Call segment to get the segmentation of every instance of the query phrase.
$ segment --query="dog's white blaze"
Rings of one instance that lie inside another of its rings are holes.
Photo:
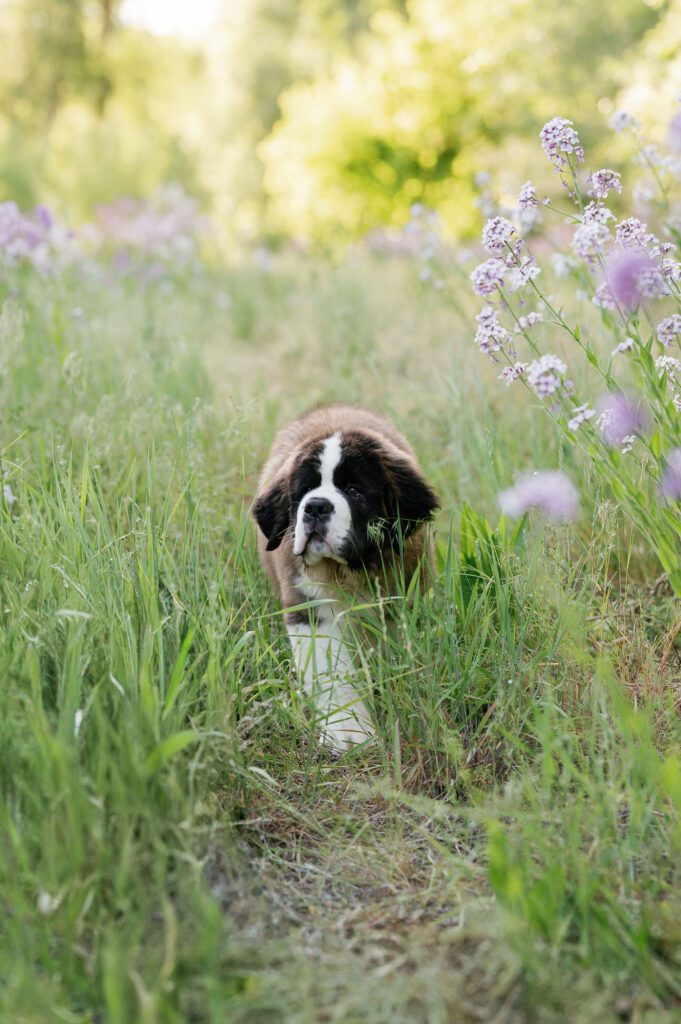
[[[326,440],[320,456],[320,467],[321,481],[319,486],[306,494],[298,509],[294,534],[293,554],[300,555],[305,550],[307,538],[304,522],[304,512],[308,501],[313,498],[325,498],[331,502],[334,510],[329,519],[325,538],[332,554],[337,552],[350,531],[352,518],[349,504],[345,496],[333,483],[333,474],[342,457],[342,438],[339,431]],[[319,555],[318,561],[325,556]]]
[[[374,736],[370,715],[358,692],[349,681],[352,671],[352,652],[344,640],[340,621],[332,614],[328,614],[317,627],[301,623],[291,624],[287,627],[297,673],[303,684],[304,691],[314,702],[318,710],[322,741],[337,751],[346,750],[354,744],[364,742]]]
[[[322,741],[336,751],[344,751],[356,743],[363,743],[375,736],[370,715],[355,686],[350,682],[353,672],[353,652],[343,636],[342,619],[335,602],[317,607],[317,625],[297,623],[287,627],[291,643],[296,671],[303,684],[304,691],[314,702],[318,711]],[[293,553],[299,555],[305,552],[306,567],[312,567],[324,558],[338,557],[337,552],[351,530],[352,518],[349,504],[344,494],[333,484],[333,474],[342,457],[342,434],[338,432],[325,440],[320,457],[320,485],[305,495],[298,509],[294,534]],[[327,524],[323,550],[306,547],[308,538],[304,522],[304,513],[308,500],[319,497],[329,500],[334,507]],[[318,599],[328,596],[328,585],[307,579],[304,571],[298,581],[298,586],[307,597]]]

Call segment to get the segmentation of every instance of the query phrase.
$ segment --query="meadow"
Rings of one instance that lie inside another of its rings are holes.
[[[225,265],[175,266],[161,274],[119,273],[103,262],[47,274],[19,265],[3,273],[0,331],[3,502],[0,511],[0,835],[0,1017],[11,1024],[164,1024],[237,1021],[459,1022],[628,1021],[671,1024],[681,1014],[681,759],[678,754],[681,663],[679,604],[650,546],[588,457],[557,431],[536,400],[505,385],[472,343],[477,310],[465,267],[452,263],[447,290],[421,282],[416,261],[377,254],[360,245],[336,260],[281,253]],[[356,612],[373,639],[362,666],[380,736],[374,746],[336,758],[319,746],[309,726],[310,710],[294,684],[283,622],[258,564],[249,509],[258,472],[276,428],[307,405],[334,398],[357,400],[386,412],[409,437],[443,501],[435,528],[439,570],[425,593],[405,580],[399,592]],[[581,494],[580,515],[569,524],[500,517],[497,494],[526,469],[567,470]],[[572,313],[603,350],[600,312],[572,293]],[[574,376],[588,392],[587,363]]]

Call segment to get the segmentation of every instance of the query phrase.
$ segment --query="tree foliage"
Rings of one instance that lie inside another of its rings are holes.
[[[25,205],[48,199],[76,218],[87,216],[93,205],[122,193],[145,194],[167,180],[175,180],[209,201],[232,236],[285,235],[324,241],[360,234],[379,224],[403,222],[414,200],[438,207],[453,234],[465,234],[477,226],[472,184],[476,169],[513,170],[508,179],[537,173],[530,159],[541,124],[556,114],[576,119],[584,142],[597,157],[604,119],[623,94],[633,112],[659,113],[663,95],[666,115],[681,84],[681,0],[489,0],[247,0],[236,6],[224,0],[223,30],[203,48],[136,30],[120,22],[120,0],[8,0],[0,9],[3,58],[0,68],[0,198],[13,198]]]
[[[603,120],[597,106],[615,93],[618,71],[631,48],[656,24],[661,12],[634,0],[607,0],[596,6],[588,0],[484,0],[410,0],[404,14],[375,15],[363,44],[354,55],[342,58],[312,82],[295,83],[281,99],[283,115],[261,148],[266,167],[265,182],[277,223],[285,231],[324,236],[338,228],[355,234],[380,223],[405,220],[410,205],[416,198],[441,209],[455,230],[469,230],[472,219],[472,178],[477,167],[491,160],[523,159],[523,140],[535,138],[543,122],[558,114],[579,119],[582,136],[593,145]]]

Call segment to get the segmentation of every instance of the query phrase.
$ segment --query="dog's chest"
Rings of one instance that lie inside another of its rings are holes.
[[[368,592],[366,581],[355,572],[345,572],[335,563],[324,561],[313,567],[307,567],[297,577],[296,586],[309,601],[322,601],[326,603],[318,609],[318,613],[326,612],[323,617],[334,617],[350,607],[359,600],[367,600]]]

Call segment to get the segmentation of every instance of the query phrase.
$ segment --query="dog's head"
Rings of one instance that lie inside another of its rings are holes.
[[[312,566],[326,557],[356,568],[370,564],[385,550],[396,547],[434,513],[439,501],[413,459],[390,442],[363,431],[351,431],[304,443],[288,460],[284,471],[256,500],[253,510],[255,518],[267,541],[267,551],[275,550],[286,537],[296,555]]]

